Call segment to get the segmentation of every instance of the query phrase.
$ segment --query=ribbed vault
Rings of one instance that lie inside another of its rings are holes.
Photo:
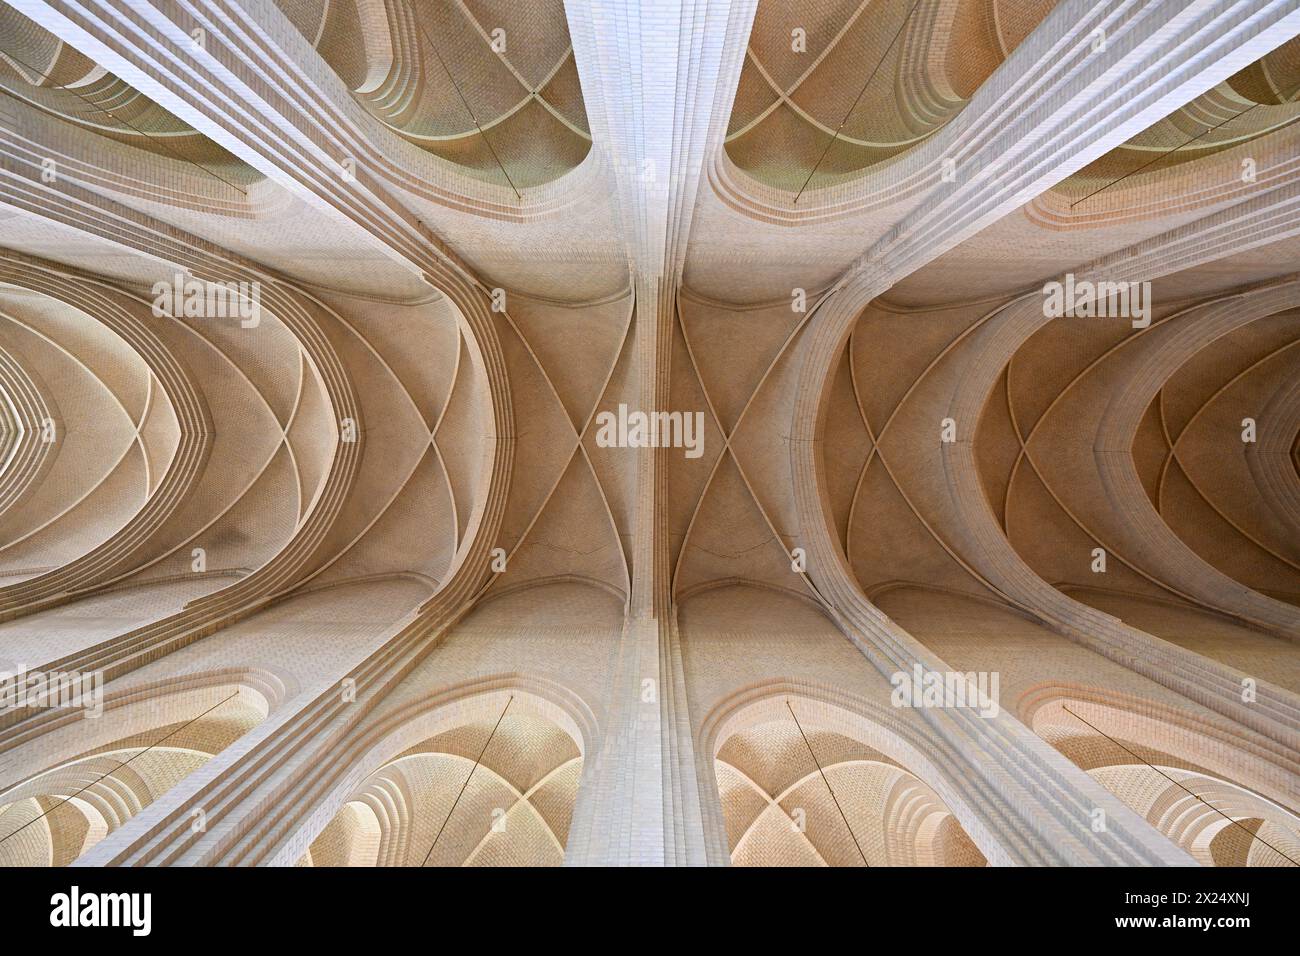
[[[61,866],[72,862],[265,718],[270,704],[258,690],[248,686],[224,684],[218,681],[203,689],[157,693],[149,703],[123,702],[99,718],[106,726],[84,737],[104,737],[131,728],[134,732],[79,753],[18,782],[0,778],[0,863],[7,866]],[[196,816],[196,827],[205,821]]]
[[[914,775],[875,750],[842,735],[813,728],[805,733],[792,715],[790,720],[757,725],[731,736],[721,746],[716,761],[722,803],[734,864],[746,866],[814,865],[818,866],[981,865],[986,861],[935,793]]]
[[[368,777],[313,843],[306,861],[314,865],[479,866],[555,866],[562,862],[583,760],[575,742],[563,730],[542,718],[505,712],[498,720],[487,718],[446,731],[415,746]]]
[[[1295,790],[1276,791],[1276,776],[1261,757],[1234,741],[1224,741],[1224,730],[1201,724],[1187,715],[1160,708],[1132,708],[1095,689],[1075,697],[1057,697],[1046,691],[1036,694],[1029,711],[1034,729],[1204,865],[1295,866],[1300,848],[1300,818],[1295,811]]]
[[[0,7],[0,97],[28,105],[83,132],[201,168],[233,189],[247,186],[259,178],[255,172],[226,151],[120,79],[12,7]]]
[[[590,151],[591,139],[562,2],[555,0],[525,4],[490,2],[441,3],[428,0],[346,0],[340,2],[281,3],[282,9],[368,112],[411,143],[491,183],[519,189],[546,183],[574,169]]]
[[[34,700],[0,704],[0,862],[102,865],[1288,865],[1296,858],[1300,749],[1300,13],[1292,1],[666,0],[185,2],[15,0],[0,9],[0,671],[93,675],[104,716]],[[900,701],[899,685],[927,672],[994,684],[982,703]],[[1053,282],[1084,291],[1062,316],[1045,306]]]
[[[1009,3],[996,0],[947,0],[919,4],[912,0],[846,0],[806,4],[760,0],[727,132],[726,153],[741,170],[776,189],[828,188],[861,175],[864,170],[912,148],[952,119],[986,78],[1054,6],[1054,0]]]

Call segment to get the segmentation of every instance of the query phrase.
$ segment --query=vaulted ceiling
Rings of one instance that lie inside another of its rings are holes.
[[[435,865],[588,862],[856,865],[1295,862],[1300,843],[1300,11],[1282,0],[1177,2],[934,0],[456,3],[392,0],[258,4],[21,0],[0,8],[0,667],[100,674],[110,721],[75,728],[42,706],[0,709],[0,861]],[[1000,674],[1000,708],[943,719],[891,703],[891,677],[914,669]],[[1053,317],[1044,306],[1045,283],[1136,283],[1127,314]],[[609,444],[605,427],[632,410],[699,422],[698,448]],[[1176,823],[1168,775],[1226,797],[1234,819]],[[170,790],[172,806],[242,823],[195,837],[150,803]],[[92,776],[131,756],[122,792]],[[1115,824],[1099,833],[1072,806],[1103,807]]]

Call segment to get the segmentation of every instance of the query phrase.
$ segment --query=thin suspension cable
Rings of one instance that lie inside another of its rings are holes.
[[[181,155],[174,150],[163,140],[155,137],[114,114],[111,110],[96,103],[84,96],[76,90],[52,80],[49,75],[6,50],[3,54],[33,72],[38,74],[57,88],[75,96],[91,108],[110,117],[140,135],[156,143],[173,157],[197,168],[245,196],[247,192],[196,161]],[[13,98],[24,102],[28,101],[4,85],[0,85],[0,90]],[[137,95],[144,95],[135,89]],[[195,130],[195,135],[202,135]]]
[[[875,67],[869,75],[851,106],[800,188],[791,205],[796,204],[839,136],[843,127],[851,117],[874,77],[887,58],[889,54],[915,10],[920,4],[921,0],[915,0]]]
[[[817,758],[799,721],[787,698],[787,707],[793,719],[825,785],[862,859],[864,866],[870,866],[855,834],[832,788],[820,763]]]
[[[1134,175],[1216,130],[1220,128],[1227,123],[1252,110],[1261,104],[1256,104],[1231,116],[1212,127],[1208,127],[1195,136],[1157,156],[1120,177],[1107,183],[1074,202],[1070,203],[1069,208],[1073,209],[1077,205]]]
[[[494,160],[501,170],[508,183],[518,199],[523,200],[521,195],[478,120],[468,101],[438,50],[436,45],[430,37],[419,17],[415,15],[414,21],[447,76]]]
[[[438,831],[420,867],[426,866],[434,848],[439,840],[460,800],[468,786],[487,749],[495,735],[513,699],[513,694],[508,700],[468,775],[449,811]]]
[[[1300,866],[1296,861],[1242,824],[1192,791],[1180,782],[1153,765],[1129,748],[1062,704],[1062,709],[1101,735],[1188,794],[1243,830],[1254,839],[1268,847],[1294,865]]]
[[[1233,114],[1224,120],[1204,130],[1200,133],[1169,150],[1159,155],[1127,173],[1117,179],[1107,183],[1069,205],[1070,209],[1109,188],[1140,172],[1170,155],[1178,151],[1264,104],[1255,103],[1250,106]],[[1282,99],[1281,105],[1287,104],[1300,88],[1300,86]]]
[[[138,758],[161,744],[168,739],[238,695],[237,691],[172,731],[131,757],[106,772],[23,825],[0,839],[2,843],[65,804]]]

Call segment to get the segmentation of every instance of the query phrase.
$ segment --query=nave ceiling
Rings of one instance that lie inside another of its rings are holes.
[[[365,0],[223,3],[18,2],[0,9],[0,668],[99,674],[107,720],[73,721],[57,707],[0,708],[0,861],[7,864],[544,865],[615,862],[762,865],[1294,864],[1300,851],[1300,17],[1296,3],[947,0],[691,0],[682,3]],[[897,707],[890,681],[914,669],[1000,676],[994,713]],[[1135,283],[1125,315],[1048,315],[1044,283]],[[632,409],[677,415],[679,447],[611,446],[609,425]],[[1187,789],[1218,796],[1227,813],[1184,804]]]

